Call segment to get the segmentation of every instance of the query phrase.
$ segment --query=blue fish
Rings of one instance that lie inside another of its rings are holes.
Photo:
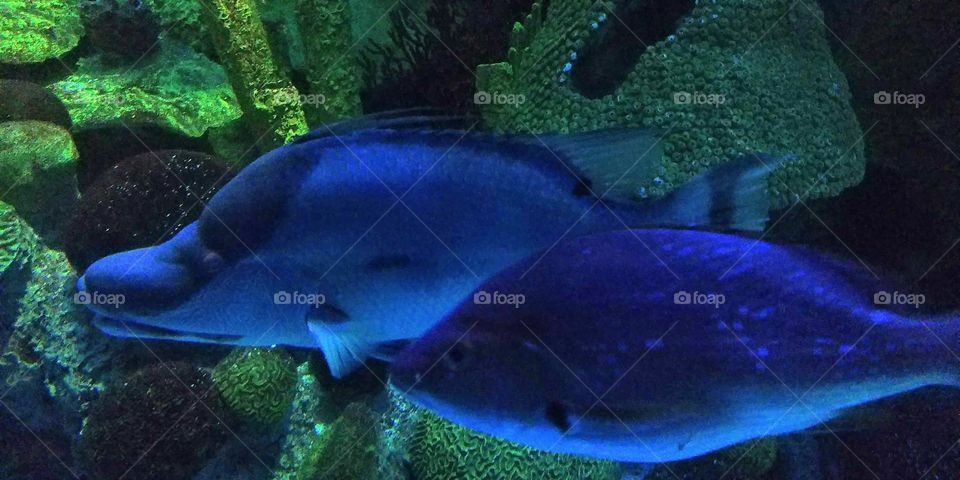
[[[960,331],[955,318],[935,318],[918,314],[921,294],[897,289],[860,266],[807,250],[775,245],[738,236],[692,230],[650,229],[601,233],[567,241],[543,254],[536,254],[490,278],[478,291],[395,359],[391,366],[391,382],[416,404],[476,431],[546,451],[641,463],[683,460],[755,438],[799,431],[825,423],[864,403],[930,385],[958,385],[957,360],[945,345],[954,345]]]
[[[161,245],[111,255],[92,264],[78,282],[78,290],[90,298],[110,294],[124,302],[89,302],[99,329],[116,336],[253,346],[278,344],[321,349],[334,375],[341,378],[371,356],[387,358],[406,342],[421,335],[486,278],[514,262],[563,238],[632,226],[655,224],[698,225],[717,223],[751,229],[761,228],[767,217],[767,173],[782,160],[759,155],[743,156],[700,176],[660,200],[642,205],[624,200],[617,177],[639,175],[652,180],[661,161],[656,137],[645,130],[611,130],[572,135],[504,136],[439,128],[435,119],[384,114],[313,132],[254,161],[214,196],[198,220]],[[622,166],[615,177],[600,175],[598,166]]]

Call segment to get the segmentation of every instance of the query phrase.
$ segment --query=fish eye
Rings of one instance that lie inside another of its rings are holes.
[[[224,261],[221,255],[213,251],[209,251],[203,258],[202,263],[204,271],[210,274],[216,273],[223,267]]]

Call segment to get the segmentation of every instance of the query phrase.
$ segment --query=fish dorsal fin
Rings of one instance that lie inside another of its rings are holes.
[[[663,153],[659,146],[660,135],[654,130],[637,128],[615,128],[579,133],[557,134],[538,134],[520,135],[510,138],[528,145],[545,148],[555,155],[577,174],[582,174],[582,178],[588,181],[593,194],[621,201],[629,201],[635,198],[635,185],[648,183],[656,177],[661,165]]]
[[[428,108],[414,108],[379,112],[324,125],[319,126],[307,133],[295,139],[292,143],[299,144],[328,137],[345,135],[356,131],[385,129],[398,130],[459,130],[469,128],[478,121],[468,116],[450,115],[436,109]]]
[[[768,190],[769,175],[783,163],[794,160],[795,156],[773,157],[762,152],[738,157],[708,170],[693,178],[666,196],[651,203],[651,220],[656,224],[686,227],[701,227],[718,230],[749,231],[762,231],[769,217],[770,204]]]

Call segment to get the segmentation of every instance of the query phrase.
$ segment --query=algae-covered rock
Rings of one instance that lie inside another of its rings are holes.
[[[307,110],[314,121],[329,122],[361,114],[361,105],[359,91],[363,83],[356,55],[350,50],[354,43],[350,31],[350,8],[348,0],[299,0],[297,11],[300,30],[305,36],[304,42],[308,69],[307,77],[312,97],[306,97],[317,101],[303,103],[311,104],[313,108]]]
[[[307,131],[306,121],[299,100],[299,93],[288,78],[284,76],[273,56],[257,7],[252,0],[213,0],[204,10],[204,18],[213,43],[227,71],[243,112],[250,133],[262,150],[267,151],[284,144]]]
[[[154,124],[198,138],[209,128],[224,125],[240,117],[241,111],[222,67],[185,46],[172,43],[163,43],[157,47],[158,51],[143,60],[134,68],[107,66],[96,57],[87,58],[80,61],[75,73],[49,87],[65,104],[73,119],[75,129],[82,129],[98,125],[120,121],[130,125]]]
[[[33,247],[32,231],[19,217],[13,207],[5,203],[0,202],[0,279],[7,269],[16,263],[24,261]]]
[[[37,121],[15,121],[0,123],[0,189],[0,200],[13,205],[21,216],[43,235],[56,229],[69,214],[78,197],[76,178],[76,165],[78,154],[69,132],[55,124]]]
[[[412,470],[419,480],[461,479],[466,480],[513,478],[531,479],[536,478],[546,478],[560,480],[588,479],[597,480],[618,480],[621,474],[619,465],[613,462],[542,452],[477,433],[442,419],[425,411],[418,419],[413,443],[410,453]]]
[[[35,83],[17,80],[0,80],[0,122],[27,120],[35,120],[53,123],[68,129],[72,126],[70,117],[64,105],[55,95]]]
[[[4,0],[0,5],[0,63],[20,64],[41,62],[45,60],[61,56],[74,48],[84,33],[77,2],[73,0]]]
[[[381,441],[380,417],[363,403],[357,402],[347,406],[339,418],[331,424],[320,428],[312,443],[307,449],[304,461],[291,478],[300,480],[311,480],[323,478],[361,480],[379,480],[378,470]]]
[[[268,427],[278,422],[289,409],[294,396],[297,383],[296,365],[290,356],[282,349],[251,348],[234,350],[218,364],[213,373],[214,384],[228,409],[235,417],[248,424],[261,427]]]
[[[646,47],[623,79],[608,92],[582,92],[577,87],[578,64],[587,63],[582,51],[600,30],[620,27],[609,2],[586,0],[551,1],[548,9],[537,5],[522,24],[517,23],[506,62],[478,67],[478,90],[487,94],[480,99],[485,120],[497,130],[512,132],[570,132],[617,126],[648,127],[662,131],[662,162],[654,179],[629,174],[622,181],[623,193],[659,195],[711,166],[746,152],[764,152],[774,155],[796,155],[798,160],[778,169],[771,181],[771,198],[776,206],[786,205],[795,195],[830,196],[862,180],[864,163],[861,130],[852,109],[848,83],[832,59],[818,6],[811,3],[798,8],[789,0],[718,0],[698,3],[681,19],[675,32]],[[626,41],[639,41],[629,34]]]

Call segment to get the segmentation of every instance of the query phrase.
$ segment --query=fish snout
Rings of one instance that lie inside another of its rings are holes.
[[[188,267],[158,258],[152,247],[119,253],[105,257],[93,263],[77,281],[77,291],[74,296],[74,302],[85,306],[95,312],[109,317],[153,315],[177,306],[191,296],[195,290],[195,281]]]

